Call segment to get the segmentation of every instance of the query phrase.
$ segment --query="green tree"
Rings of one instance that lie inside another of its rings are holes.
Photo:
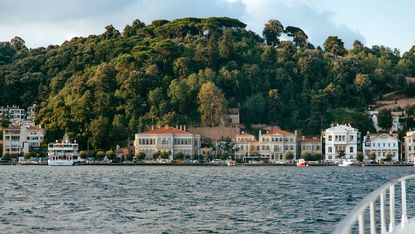
[[[368,155],[368,159],[372,161],[375,161],[377,157],[376,153],[372,151],[373,152],[369,152]]]
[[[103,160],[105,156],[105,152],[101,150],[99,150],[98,152],[97,150],[96,157],[98,160]]]
[[[311,153],[308,151],[303,151],[301,154],[301,158],[302,158],[306,161],[311,161]]]
[[[289,26],[287,26],[285,30],[285,33],[287,33],[287,36],[293,37],[293,40],[296,46],[301,48],[305,48],[307,45],[307,41],[308,37],[303,30],[297,27]]]
[[[146,158],[146,154],[142,151],[140,151],[139,153],[138,151],[137,158],[140,160],[144,160]]]
[[[359,162],[363,162],[364,158],[364,154],[362,152],[358,152],[357,155],[357,159]]]
[[[185,156],[183,152],[177,152],[175,155],[175,159],[178,160],[182,160],[186,157]]]
[[[116,155],[114,151],[112,150],[108,150],[105,154],[105,156],[108,157],[106,158],[111,160],[114,159]]]
[[[378,122],[378,126],[383,129],[387,131],[388,130],[392,127],[392,115],[390,110],[384,109],[382,110],[380,110],[377,116]]]
[[[11,123],[7,114],[3,113],[3,114],[0,118],[0,126],[1,132],[3,128],[5,128],[9,127]]]
[[[157,151],[152,154],[153,160],[155,160],[159,158],[160,158],[161,154],[159,151]]]
[[[79,155],[81,158],[81,159],[85,159],[88,158],[88,152],[86,151],[81,151],[80,150]]]
[[[169,159],[170,154],[168,152],[164,151],[160,153],[160,158],[165,160]]]
[[[225,112],[226,106],[226,101],[223,94],[221,90],[217,88],[215,84],[211,82],[206,82],[208,83],[203,84],[198,95],[199,107],[198,109],[201,115],[201,121],[203,125],[211,127],[219,125],[222,118]]]
[[[313,153],[311,156],[312,160],[310,161],[318,161],[323,160],[323,156],[322,153]]]
[[[284,154],[284,158],[287,160],[293,160],[294,159],[294,155],[293,152],[289,151],[288,151]]]
[[[233,42],[232,31],[228,29],[229,30],[225,30],[220,40],[219,45],[219,53],[220,57],[224,59],[228,59],[232,57],[233,51],[234,50],[233,46]]]
[[[11,159],[11,155],[7,153],[5,153],[2,158],[2,160],[6,161],[10,161]]]
[[[24,158],[25,160],[29,160],[31,158],[32,154],[28,152],[24,153]]]
[[[273,19],[271,19],[266,23],[264,28],[263,31],[263,35],[265,39],[267,44],[270,45],[275,46],[279,45],[280,41],[279,38],[284,30],[284,28],[280,21]]]
[[[326,51],[331,53],[334,55],[342,56],[343,55],[346,53],[346,48],[345,50],[343,41],[336,36],[329,36],[326,40],[323,46]]]
[[[390,152],[388,152],[386,156],[386,161],[390,162],[391,160],[392,162],[393,154]]]

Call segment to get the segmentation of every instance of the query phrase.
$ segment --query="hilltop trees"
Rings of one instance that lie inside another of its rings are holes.
[[[267,44],[270,45],[275,46],[279,45],[280,41],[279,38],[281,35],[284,29],[283,25],[278,20],[272,19],[267,22],[263,30],[263,35],[265,39]]]
[[[378,119],[378,126],[383,129],[387,131],[392,127],[392,115],[390,110],[384,109],[380,111],[379,110]]]
[[[17,37],[8,42],[0,42],[0,105],[18,105],[26,107],[38,102],[37,122],[46,128],[48,141],[61,138],[64,133],[77,140],[83,149],[89,143],[93,148],[107,150],[115,144],[124,146],[132,133],[144,129],[146,125],[183,124],[214,126],[219,125],[227,108],[241,106],[241,122],[247,125],[258,123],[278,125],[289,130],[301,129],[304,134],[319,134],[321,128],[328,127],[331,122],[347,121],[363,129],[369,119],[361,113],[363,109],[383,94],[396,90],[411,90],[406,88],[405,76],[415,75],[415,47],[400,57],[398,51],[382,46],[366,47],[357,40],[350,51],[345,49],[342,39],[331,35],[324,44],[324,50],[314,48],[308,41],[308,37],[302,29],[292,26],[285,27],[277,20],[269,20],[264,27],[263,38],[251,31],[245,30],[246,25],[238,20],[225,17],[195,18],[188,17],[174,20],[157,20],[147,25],[136,19],[121,32],[109,24],[103,34],[72,38],[61,45],[44,48],[28,49],[23,39]],[[279,43],[284,33],[291,41]]]
[[[226,105],[224,96],[221,90],[217,88],[215,84],[211,82],[206,82],[208,83],[203,84],[198,95],[199,104],[199,111],[201,115],[201,120],[202,124],[206,126],[210,126],[210,127],[219,125],[222,117],[224,116]]]

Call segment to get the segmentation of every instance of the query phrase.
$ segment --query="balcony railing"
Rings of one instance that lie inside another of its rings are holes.
[[[406,184],[407,180],[415,180],[415,175],[409,175],[392,181],[387,183],[378,189],[369,194],[362,202],[355,207],[348,216],[341,221],[333,233],[340,234],[349,234],[355,232],[362,234],[365,233],[365,229],[369,229],[371,234],[375,234],[379,228],[381,233],[393,233],[398,231],[398,226],[401,231],[408,224],[407,205],[407,197]],[[401,196],[399,200],[401,209],[400,216],[401,217],[396,217],[396,211],[395,186],[400,184]],[[389,213],[388,220],[386,213],[386,195],[389,195],[388,209]],[[376,211],[377,201],[380,201],[379,205],[380,211],[379,213],[380,217],[376,217],[377,213]],[[365,212],[369,209],[369,220],[365,220]],[[395,222],[397,218],[400,220],[400,225]],[[365,226],[369,223],[369,227]]]

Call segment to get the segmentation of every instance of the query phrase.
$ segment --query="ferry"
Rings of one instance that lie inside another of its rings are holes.
[[[79,155],[78,150],[78,145],[76,141],[72,142],[70,141],[68,136],[66,134],[61,142],[57,141],[53,143],[48,144],[48,165],[53,166],[71,166],[75,164],[78,160]]]

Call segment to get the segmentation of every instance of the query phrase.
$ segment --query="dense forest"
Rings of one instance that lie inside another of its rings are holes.
[[[382,46],[365,47],[360,41],[355,41],[351,49],[345,49],[342,40],[335,36],[328,37],[322,48],[314,46],[308,42],[308,37],[302,29],[292,26],[284,27],[277,19],[266,22],[262,36],[245,29],[246,25],[238,20],[224,17],[184,18],[171,21],[157,20],[148,25],[138,20],[126,26],[122,33],[109,24],[103,34],[84,37],[76,37],[58,46],[54,45],[32,49],[27,48],[23,39],[16,37],[9,42],[0,42],[0,105],[18,105],[26,107],[34,103],[38,103],[37,122],[46,128],[48,140],[60,139],[65,132],[77,139],[84,148],[87,141],[95,148],[106,149],[125,142],[128,137],[150,124],[180,124],[213,126],[219,124],[221,117],[229,107],[241,107],[241,122],[248,127],[254,123],[278,125],[287,130],[300,129],[305,135],[319,134],[321,129],[336,121],[349,121],[364,132],[370,127],[369,119],[364,113],[368,106],[384,94],[393,91],[410,92],[405,76],[415,76],[415,47],[401,55],[399,51]]]

